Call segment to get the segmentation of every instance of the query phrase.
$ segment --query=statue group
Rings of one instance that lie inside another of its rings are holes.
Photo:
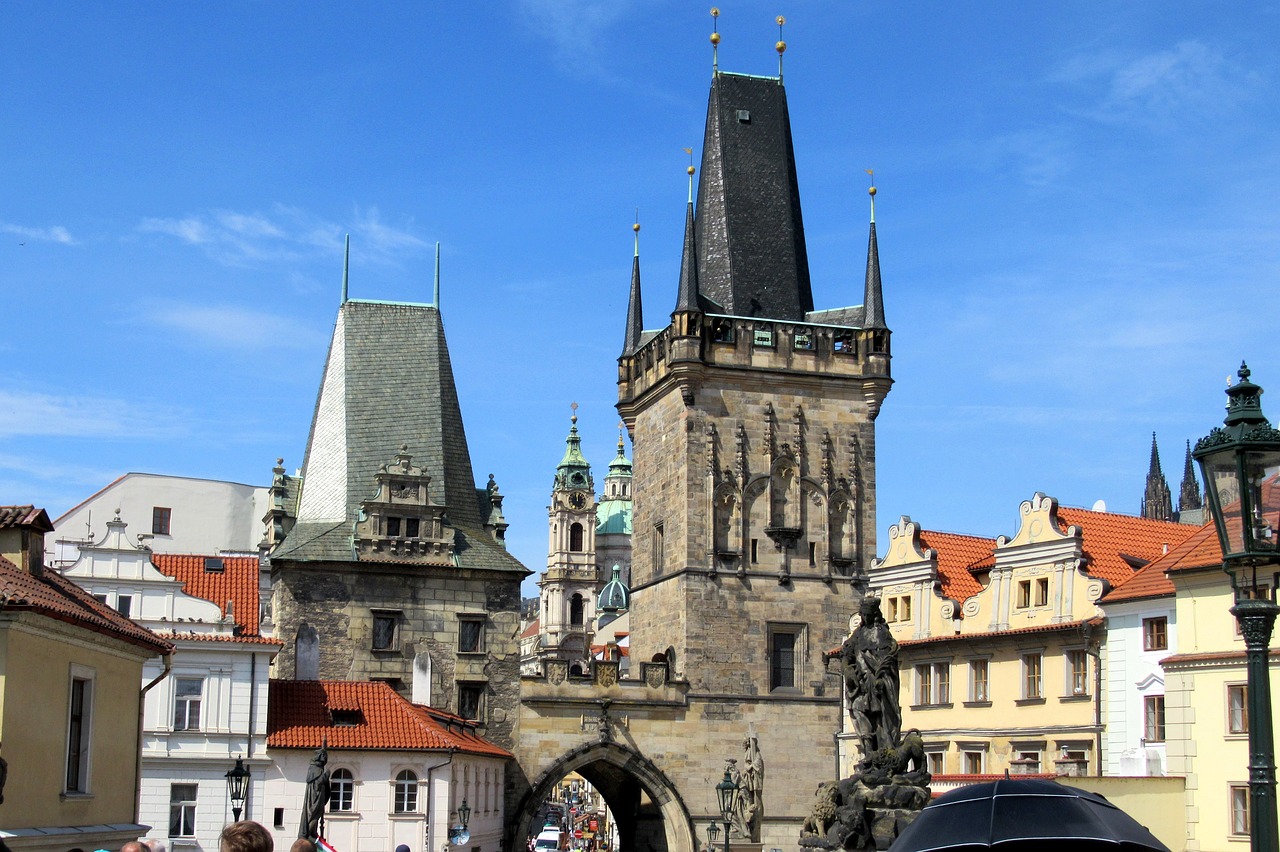
[[[863,754],[853,774],[844,780],[825,782],[817,789],[813,810],[802,827],[800,846],[820,849],[885,850],[929,801],[929,776],[920,732],[914,729],[902,734],[899,698],[898,645],[883,617],[878,598],[865,597],[860,608],[860,622],[838,650],[827,657],[839,659],[845,686],[847,708]]]
[[[764,764],[756,733],[748,733],[743,743],[744,751],[740,769],[738,759],[726,759],[726,770],[735,787],[729,821],[730,836],[750,842],[759,843],[763,812]]]

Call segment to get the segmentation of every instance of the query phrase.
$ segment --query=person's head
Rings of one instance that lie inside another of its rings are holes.
[[[290,852],[317,852],[315,843],[309,839],[305,838],[297,838],[292,844],[290,848]]]
[[[863,598],[860,607],[860,612],[863,624],[875,624],[879,619],[881,615],[880,602],[878,598],[868,595]]]
[[[271,835],[263,826],[256,822],[247,819],[227,825],[219,835],[220,852],[273,852],[273,841]]]
[[[395,852],[411,852],[410,847],[405,844],[401,844],[396,847]]]
[[[164,842],[157,838],[149,838],[141,841],[147,846],[151,852],[166,852],[166,846]]]
[[[148,848],[142,843],[136,840],[126,842],[121,848],[120,852],[149,852]]]

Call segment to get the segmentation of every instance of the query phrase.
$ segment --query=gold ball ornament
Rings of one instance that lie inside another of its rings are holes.
[[[877,190],[875,186],[871,186],[868,191],[870,196],[875,196],[877,192]]]
[[[691,164],[688,168],[687,166],[687,172],[689,175],[693,175],[695,173],[695,169]]]
[[[710,12],[711,15],[714,19],[720,15],[720,10],[716,7],[711,7]]]
[[[776,23],[780,26],[784,25],[786,21],[784,16],[779,15],[776,19]]]
[[[639,223],[638,222],[633,224],[633,231],[638,233],[640,231],[641,227]]]
[[[710,37],[710,41],[713,45],[717,45],[721,42],[721,38],[718,33],[713,33]]]
[[[778,41],[775,46],[776,51],[780,54],[784,53],[786,49],[786,45],[785,41]]]

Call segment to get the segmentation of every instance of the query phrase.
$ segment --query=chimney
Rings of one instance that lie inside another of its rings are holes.
[[[44,535],[54,530],[46,512],[31,505],[20,506],[0,506],[0,554],[25,572],[38,578],[44,575]]]

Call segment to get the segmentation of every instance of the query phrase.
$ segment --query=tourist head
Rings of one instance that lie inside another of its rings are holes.
[[[164,842],[157,838],[150,838],[146,839],[140,839],[148,848],[152,852],[166,852],[166,846]]]
[[[120,852],[149,852],[149,849],[140,841],[135,840],[126,842],[121,848]]]
[[[314,842],[306,838],[297,838],[290,847],[290,852],[317,852]]]
[[[243,820],[229,825],[224,828],[219,839],[221,852],[273,852],[273,841],[270,834],[263,826],[256,822],[248,820]]]

